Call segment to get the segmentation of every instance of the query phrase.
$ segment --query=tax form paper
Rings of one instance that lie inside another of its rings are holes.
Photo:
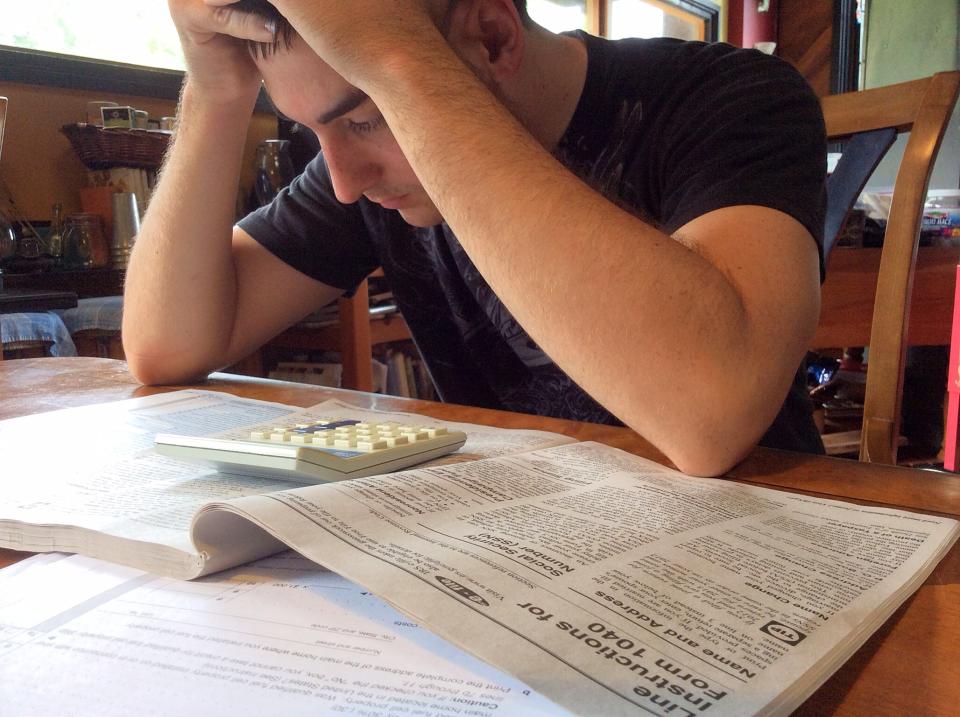
[[[61,716],[197,715],[235,717],[273,715],[420,715],[425,716],[568,715],[523,684],[424,630],[364,589],[290,552],[192,582],[173,580],[89,558],[52,553],[35,557],[0,571],[0,715]]]

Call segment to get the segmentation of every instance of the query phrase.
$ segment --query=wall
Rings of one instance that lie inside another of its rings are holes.
[[[727,41],[734,45],[742,47],[751,48],[758,42],[769,42],[777,40],[777,28],[778,0],[770,0],[768,10],[762,13],[757,11],[758,5],[757,0],[728,0],[726,10],[726,16],[728,20]]]
[[[66,212],[80,211],[78,189],[85,185],[85,168],[74,153],[67,139],[58,131],[63,125],[84,120],[87,100],[107,99],[145,109],[154,117],[174,115],[176,107],[174,101],[29,85],[0,82],[0,94],[9,98],[7,124],[0,161],[0,175],[6,182],[22,211],[31,219],[49,219],[54,202],[62,202]],[[253,161],[255,146],[263,139],[276,136],[276,119],[270,114],[257,114],[252,121],[247,143],[242,186],[251,187],[253,179]]]
[[[939,71],[960,69],[960,27],[958,23],[960,8],[956,0],[870,0],[867,17],[864,88],[878,87],[928,76]],[[960,187],[960,111],[955,111],[941,148],[930,185],[931,189]],[[868,185],[868,189],[890,188],[895,180],[897,167],[907,140],[901,137],[878,168]]]

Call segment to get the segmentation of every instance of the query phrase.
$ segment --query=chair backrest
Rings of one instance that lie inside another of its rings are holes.
[[[851,137],[843,146],[842,156],[827,180],[827,202],[824,237],[824,261],[828,259],[843,226],[870,177],[888,150],[896,140],[897,132],[890,127],[859,133]]]
[[[895,183],[880,262],[871,329],[869,362],[859,460],[894,464],[896,459],[910,301],[923,209],[935,158],[956,102],[960,88],[960,72],[943,72],[924,79],[863,91],[825,97],[822,106],[829,140],[858,142],[855,138],[866,136],[867,152],[859,161],[861,167],[872,162],[871,171],[894,138],[892,134],[910,133]],[[840,177],[828,191],[828,230],[839,212],[844,215],[867,179],[851,167],[849,171],[856,179]],[[834,236],[825,238],[825,253],[831,248]]]

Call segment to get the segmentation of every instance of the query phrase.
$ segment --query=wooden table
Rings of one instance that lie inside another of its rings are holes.
[[[957,715],[960,701],[960,548],[954,548],[923,585],[865,645],[796,712],[800,716],[832,715]],[[757,448],[729,477],[749,483],[933,512],[960,518],[960,476],[851,462]],[[532,428],[563,433],[581,440],[600,441],[661,462],[664,457],[635,433],[627,429],[532,416],[219,374],[198,387],[305,407],[333,397],[364,408],[411,411],[445,419],[516,428]],[[131,378],[123,362],[95,358],[55,359],[11,360],[0,364],[0,419],[64,408],[148,395],[180,387],[153,388],[140,386]],[[0,567],[24,558],[27,554],[0,550]]]
[[[869,345],[881,250],[872,248],[853,248],[839,247],[831,253],[821,294],[821,314],[816,333],[810,344],[811,349]],[[911,309],[907,335],[908,345],[950,345],[956,268],[960,260],[960,247],[921,247],[918,251],[910,304]]]

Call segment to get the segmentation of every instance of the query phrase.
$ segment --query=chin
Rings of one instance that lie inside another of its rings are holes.
[[[412,226],[420,228],[428,228],[434,226],[443,222],[443,218],[435,207],[430,206],[428,207],[412,207],[404,209],[400,209],[399,212],[404,221]]]

